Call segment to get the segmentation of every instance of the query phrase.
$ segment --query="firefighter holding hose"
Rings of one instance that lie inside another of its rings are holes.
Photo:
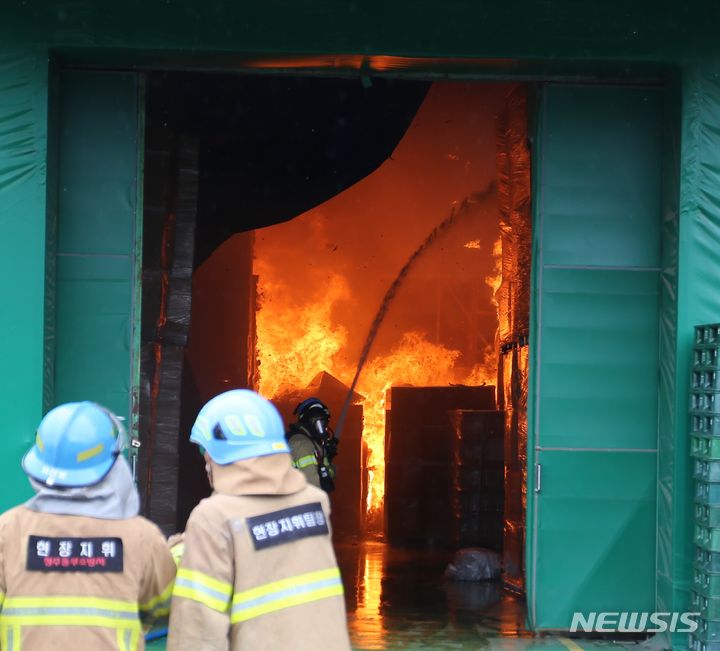
[[[329,493],[334,490],[336,470],[332,461],[337,453],[338,440],[329,425],[330,412],[327,406],[317,398],[311,397],[298,404],[293,413],[297,418],[297,422],[290,425],[286,435],[293,459],[293,465],[304,474],[309,483]]]

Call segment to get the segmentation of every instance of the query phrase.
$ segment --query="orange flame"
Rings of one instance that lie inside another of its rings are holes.
[[[496,384],[498,357],[496,346],[492,346],[488,345],[483,352],[483,361],[474,366],[470,373],[465,379],[465,383],[469,385]],[[502,241],[500,237],[493,244],[492,256],[494,261],[494,273],[485,277],[485,284],[489,286],[492,290],[492,295],[491,300],[498,314],[498,320],[501,316],[500,313],[498,295],[503,280],[502,259]]]
[[[485,282],[493,291],[493,295],[492,299],[493,303],[496,307],[498,306],[497,295],[502,282],[502,241],[500,237],[494,242],[492,254],[494,261],[494,274],[490,275],[485,278]]]
[[[381,516],[385,489],[385,417],[387,392],[393,385],[406,384],[422,386],[448,384],[456,380],[455,364],[461,353],[427,341],[424,334],[417,332],[404,333],[401,341],[388,355],[375,357],[367,365],[360,378],[359,390],[366,398],[364,405],[364,425],[363,436],[369,448],[369,471],[367,511],[369,522],[375,521]]]
[[[318,287],[317,293],[297,302],[288,286],[281,281],[273,279],[271,268],[264,264],[262,260],[256,260],[255,268],[260,278],[259,286],[260,304],[257,314],[258,356],[260,372],[259,389],[262,394],[271,399],[289,390],[307,386],[318,372],[324,370],[337,375],[335,357],[343,348],[347,340],[347,332],[344,327],[332,324],[332,311],[336,302],[349,298],[349,290],[345,278],[334,274],[327,283]]]
[[[305,296],[301,303],[296,299],[286,283],[276,278],[272,267],[256,259],[255,267],[260,279],[260,308],[257,314],[258,354],[260,365],[260,392],[269,398],[274,398],[288,390],[306,386],[321,369],[339,378],[351,378],[354,370],[341,356],[349,334],[343,326],[333,325],[332,315],[335,304],[350,297],[348,283],[343,276],[334,273],[326,284],[320,285],[317,295]],[[376,356],[368,362],[360,378],[358,392],[365,396],[363,437],[368,447],[368,491],[366,508],[369,529],[381,529],[385,481],[385,417],[387,392],[394,385],[441,385],[459,382],[471,385],[495,384],[497,359],[494,347],[488,346],[484,352],[484,359],[467,374],[463,374],[455,367],[462,353],[428,341],[422,332],[406,332],[396,347],[388,354]],[[495,273],[484,280],[496,295],[501,282],[501,242],[498,238],[494,245]]]

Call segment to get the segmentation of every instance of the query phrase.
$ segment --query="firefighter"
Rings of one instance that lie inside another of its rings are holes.
[[[190,515],[184,535],[185,549],[179,567],[173,595],[167,651],[253,650],[350,651],[341,578],[331,542],[329,499],[324,492],[308,484],[302,474],[292,467],[281,417],[272,404],[252,391],[236,389],[217,395],[200,410],[189,439],[201,447],[213,495],[199,503]]]
[[[111,412],[92,402],[67,403],[54,408],[41,420],[34,443],[21,462],[36,495],[25,503],[0,515],[0,649],[41,651],[53,649],[131,650],[144,649],[143,625],[148,628],[155,619],[167,614],[176,569],[164,536],[155,525],[138,515],[139,499],[129,466],[122,453],[127,439],[121,423]]]
[[[293,465],[304,474],[308,482],[328,492],[334,491],[336,470],[332,460],[336,456],[338,440],[329,426],[330,412],[326,405],[317,398],[312,397],[298,404],[293,413],[297,418],[297,422],[290,425],[286,435],[293,459]]]

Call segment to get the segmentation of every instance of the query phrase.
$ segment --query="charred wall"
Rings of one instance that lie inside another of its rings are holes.
[[[139,425],[142,445],[139,456],[139,476],[143,513],[155,521],[167,535],[176,531],[179,464],[178,444],[181,418],[180,410],[185,357],[190,325],[191,289],[197,204],[198,148],[195,140],[183,136],[168,128],[152,111],[153,103],[150,97],[150,115],[156,117],[148,121],[145,160],[144,222],[143,233],[141,363],[140,410]]]

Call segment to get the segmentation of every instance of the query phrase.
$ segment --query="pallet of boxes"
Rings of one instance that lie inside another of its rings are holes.
[[[690,651],[720,651],[720,324],[696,326],[691,384],[690,415],[690,427],[691,449],[695,487],[694,524],[695,558],[692,603],[692,611],[700,613],[697,632],[690,635]]]

